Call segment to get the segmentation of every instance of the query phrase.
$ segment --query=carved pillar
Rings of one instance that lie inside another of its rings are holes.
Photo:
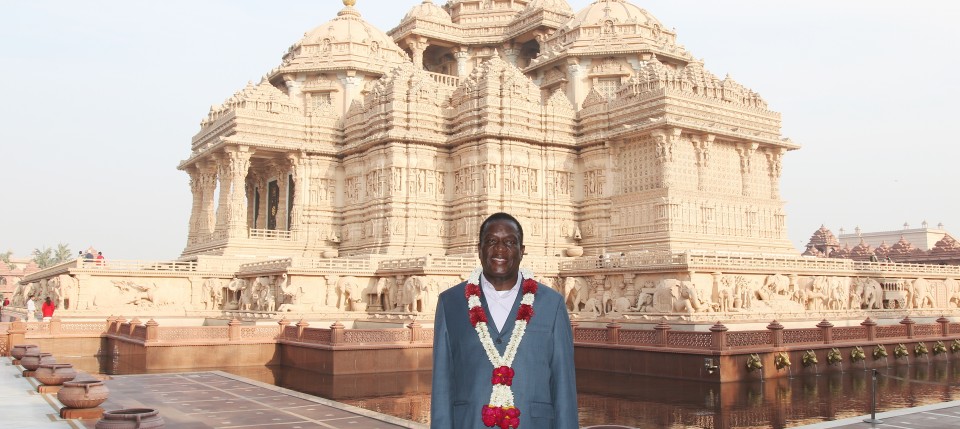
[[[158,341],[159,333],[159,327],[158,322],[151,318],[145,323],[146,329],[146,333],[145,342],[149,343],[153,343]]]
[[[424,69],[424,53],[429,45],[426,38],[420,37],[407,40],[407,47],[411,50],[413,63],[419,69]]]
[[[246,146],[240,146],[236,148],[229,148],[226,153],[226,158],[229,174],[229,187],[221,188],[221,195],[228,194],[227,200],[228,208],[224,216],[229,236],[246,237],[247,224],[246,177],[249,169],[252,152]]]
[[[567,62],[569,79],[568,84],[568,93],[575,110],[580,110],[585,94],[582,93],[581,73],[582,69],[576,58],[569,58]]]
[[[622,326],[618,323],[614,321],[606,325],[607,331],[607,344],[619,344],[619,332]]]
[[[786,150],[783,148],[771,148],[765,152],[768,163],[769,171],[769,176],[771,183],[771,198],[776,199],[780,199],[779,182],[782,171],[782,157]]]
[[[198,242],[199,234],[199,220],[201,215],[202,205],[202,187],[200,181],[200,172],[196,166],[192,166],[186,170],[190,177],[190,185],[192,197],[191,213],[188,228],[188,246]]]
[[[749,196],[751,192],[750,181],[750,177],[752,172],[751,161],[753,155],[758,147],[758,143],[744,143],[736,145],[736,149],[740,157],[741,165],[742,193],[743,196]]]
[[[283,76],[283,79],[288,91],[288,95],[297,105],[302,106],[304,102],[303,98],[302,89],[302,83],[296,80],[296,75],[288,74]]]
[[[213,239],[219,239],[226,238],[227,222],[229,210],[229,197],[231,186],[231,178],[229,161],[226,156],[218,154],[216,158],[217,176],[219,184],[219,199],[217,203]]]
[[[656,333],[656,346],[662,347],[666,347],[668,343],[668,332],[671,328],[666,322],[664,318],[654,326]]]
[[[228,323],[228,341],[239,341],[241,338],[241,328],[242,322],[234,317]]]
[[[703,191],[706,189],[706,184],[705,177],[709,169],[710,159],[710,152],[716,136],[712,134],[705,134],[700,136],[694,136],[692,140],[696,153],[697,158],[698,176],[698,190]]]
[[[660,188],[668,188],[672,187],[674,183],[673,172],[673,151],[680,139],[682,131],[680,128],[671,128],[666,130],[657,130],[652,133],[656,146],[656,159],[659,167],[660,179]]]
[[[357,76],[355,71],[347,71],[346,77],[342,78],[341,81],[344,86],[344,99],[342,115],[345,118],[354,100],[360,99],[359,95],[362,88],[361,85],[363,81],[362,76]]]
[[[286,224],[287,217],[288,183],[288,165],[286,160],[273,160],[270,165],[277,177],[278,192],[279,192],[276,217],[276,230],[285,230],[290,227]]]
[[[468,73],[467,66],[467,62],[469,58],[469,54],[466,48],[459,48],[461,49],[454,53],[457,63],[457,75],[462,78],[466,77]]]
[[[935,321],[940,325],[941,336],[946,337],[950,336],[949,335],[949,326],[950,320],[946,318],[943,316],[942,316]]]
[[[201,195],[201,199],[197,222],[197,240],[206,241],[210,240],[216,224],[216,202],[214,199],[214,194],[216,189],[218,176],[218,163],[213,160],[198,164],[198,179]]]
[[[517,66],[517,60],[520,54],[520,50],[513,47],[511,43],[506,43],[503,48],[503,56],[505,60],[513,66]]]
[[[302,230],[302,218],[304,199],[303,197],[304,193],[309,191],[309,175],[304,157],[298,154],[288,154],[288,158],[291,174],[293,178],[293,189],[291,213],[290,216],[291,224],[288,229],[295,232]]]

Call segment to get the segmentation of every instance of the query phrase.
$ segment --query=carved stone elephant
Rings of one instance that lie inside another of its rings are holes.
[[[363,290],[357,278],[352,276],[345,276],[338,279],[336,287],[338,298],[337,307],[344,311],[366,311],[366,306],[361,291]]]

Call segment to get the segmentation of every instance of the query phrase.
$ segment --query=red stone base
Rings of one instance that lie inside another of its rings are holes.
[[[12,361],[12,365],[20,365],[20,360],[18,359],[13,359]]]
[[[98,419],[102,418],[104,411],[102,407],[79,409],[65,407],[60,410],[60,417],[64,419]]]
[[[36,371],[24,370],[22,374],[23,377],[33,377]]]
[[[37,386],[37,392],[45,394],[55,394],[61,390],[62,386],[60,385],[49,385],[42,385]]]

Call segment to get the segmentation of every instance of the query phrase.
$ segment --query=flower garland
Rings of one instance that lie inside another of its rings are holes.
[[[514,397],[511,387],[515,372],[512,365],[529,320],[534,316],[533,305],[538,285],[528,270],[521,270],[523,296],[517,314],[517,320],[504,353],[501,357],[494,344],[487,326],[487,318],[480,299],[481,289],[479,285],[482,268],[478,267],[468,277],[465,293],[467,300],[469,318],[494,369],[491,380],[493,386],[489,404],[484,406],[481,412],[482,420],[486,426],[504,429],[518,429],[520,411],[514,404]]]

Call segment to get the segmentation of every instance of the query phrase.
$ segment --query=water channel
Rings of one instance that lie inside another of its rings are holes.
[[[849,369],[845,372],[789,378],[772,379],[761,382],[705,383],[581,370],[577,372],[580,422],[582,426],[613,424],[642,428],[714,428],[719,429],[757,427],[782,428],[870,414],[871,372],[860,369]],[[382,374],[329,376],[302,369],[273,366],[195,369],[199,371],[213,369],[418,422],[429,423],[431,375],[429,371]],[[882,369],[878,381],[878,412],[960,399],[960,362],[937,361],[931,363],[901,364]],[[84,371],[112,375],[145,373],[137,368],[125,367],[109,356],[97,357],[57,356],[58,362],[67,362]]]

